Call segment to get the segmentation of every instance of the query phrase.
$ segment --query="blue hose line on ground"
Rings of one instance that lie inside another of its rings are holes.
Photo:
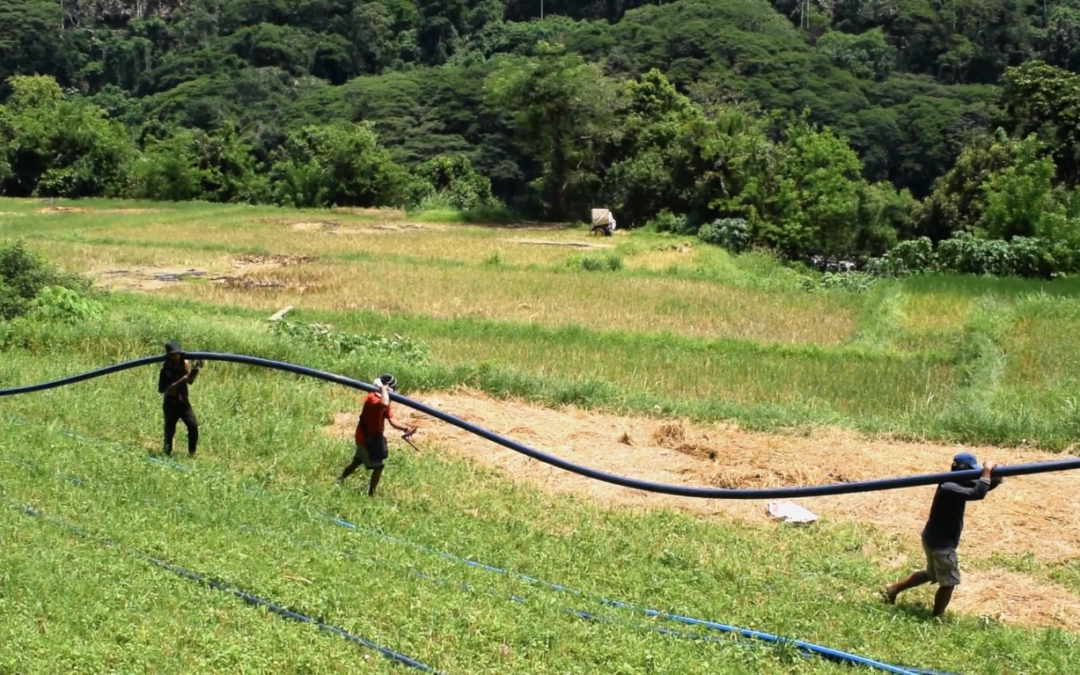
[[[600,481],[649,492],[688,497],[712,499],[772,499],[836,495],[887,490],[939,484],[946,481],[973,480],[982,475],[979,469],[838,484],[764,489],[735,489],[691,487],[658,483],[611,474],[584,467],[541,452],[481,428],[448,414],[392,392],[391,399],[413,409],[537,460],[567,471]],[[190,358],[258,366],[310,377],[365,391],[375,391],[374,385],[297,365],[249,356],[207,352],[190,352],[185,355]],[[165,354],[141,358],[55,381],[0,390],[0,397],[34,392],[67,385],[129,369],[163,361]],[[1080,469],[1080,459],[998,467],[992,474],[996,477],[1001,477]]]
[[[749,648],[751,644],[743,642],[732,642],[711,636],[699,635],[676,630],[633,623],[628,621],[601,616],[580,610],[564,608],[564,612],[580,619],[629,627],[638,630],[644,630],[675,638]],[[288,535],[284,535],[264,527],[255,527],[244,525],[241,529],[263,537],[276,536],[283,536],[300,545],[334,555],[342,555],[352,560],[360,560],[349,551],[339,551],[315,542],[307,541]],[[409,569],[413,576],[442,585],[455,585],[461,590],[471,593],[478,593],[477,589],[464,582],[456,583]],[[929,675],[934,671],[925,671],[890,665],[888,672],[900,673],[904,675]],[[524,605],[526,599],[512,595],[503,595],[489,589],[482,594]],[[0,458],[3,462],[24,467],[35,471],[42,470],[38,465],[22,460],[15,460]],[[767,634],[759,633],[751,637],[755,640],[777,643],[790,642],[799,647],[800,643],[779,638],[769,640],[761,638]],[[64,479],[77,485],[91,485],[89,481],[70,474],[64,474]],[[846,661],[846,654],[833,650],[827,650],[832,652],[830,660]],[[620,608],[633,608],[627,604],[611,601],[603,601],[610,606]],[[812,653],[800,646],[800,654],[807,658],[823,655]],[[160,507],[165,505],[148,499],[143,501],[147,505]],[[176,505],[176,509],[181,512],[189,512],[182,506]],[[648,616],[664,618],[657,612]],[[74,527],[61,523],[57,523],[70,528]],[[188,573],[183,575],[193,579]],[[35,512],[29,515],[40,515]],[[735,629],[735,633],[743,629]]]
[[[710,636],[702,636],[675,630],[667,629],[599,616],[580,610],[564,609],[564,612],[581,619],[611,623],[630,627],[639,630],[645,630],[683,639],[749,647],[748,643],[732,643]],[[349,551],[336,550],[316,542],[308,541],[263,527],[243,525],[239,529],[263,537],[284,537],[298,545],[333,555],[339,555],[355,561],[374,563],[374,559],[358,557]],[[489,589],[481,591],[464,582],[456,582],[408,569],[402,564],[393,564],[400,569],[405,569],[413,576],[442,585],[457,586],[460,590],[474,594],[482,594],[524,605],[527,600],[519,596],[500,594]],[[31,462],[0,457],[0,461],[35,471],[41,471],[42,467]],[[88,481],[72,474],[63,474],[64,480],[79,485],[93,485]],[[143,503],[148,506],[156,508],[168,508],[166,504],[147,498]],[[180,505],[171,507],[181,513],[191,513],[190,510]]]
[[[223,581],[207,578],[197,573],[134,549],[130,549],[131,554],[135,557],[207,587],[234,595],[250,605],[265,608],[281,617],[303,623],[310,623],[322,630],[336,634],[345,639],[378,652],[392,661],[426,672],[437,672],[432,668],[416,660],[363,638],[350,633],[336,626],[330,625],[247,592]],[[53,517],[47,516],[33,507],[9,503],[12,507],[26,515],[38,518],[65,528],[81,537],[88,539],[106,547],[121,548],[114,542],[91,534],[78,527]]]
[[[802,641],[793,640],[757,631],[728,626],[711,621],[670,614],[632,604],[587,595],[579,591],[522,574],[495,567],[436,550],[426,546],[377,531],[361,527],[348,521],[325,514],[319,515],[337,526],[357,532],[372,535],[417,549],[423,552],[488,571],[510,576],[534,584],[545,586],[550,589],[596,600],[603,604],[689,625],[695,625],[751,639],[774,643],[789,643],[797,647],[802,653],[827,659],[861,665],[902,675],[952,675],[930,670],[891,665]],[[120,445],[99,439],[90,439],[70,432],[59,431],[63,434],[82,442],[104,444],[117,451],[124,452]],[[194,473],[191,469],[170,460],[145,457],[169,468],[177,469],[189,473]],[[267,494],[263,491],[243,487],[245,492],[256,495]],[[19,424],[27,424],[23,421],[15,420]]]

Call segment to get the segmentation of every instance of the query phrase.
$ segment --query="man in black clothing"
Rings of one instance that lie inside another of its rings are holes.
[[[194,382],[203,364],[198,360],[189,368],[182,351],[177,343],[170,341],[165,344],[166,358],[159,373],[158,390],[163,396],[164,431],[164,453],[171,456],[177,421],[183,421],[187,430],[189,456],[195,456],[198,438],[198,425],[188,397],[188,385]]]
[[[956,553],[964,523],[965,508],[968,501],[982,500],[990,490],[1000,485],[1000,479],[991,480],[991,473],[997,465],[990,460],[982,465],[982,476],[976,481],[969,481],[965,484],[946,482],[938,486],[926,525],[921,536],[926,559],[926,568],[882,589],[881,593],[884,600],[892,605],[899,593],[929,582],[939,583],[939,588],[935,596],[933,615],[937,617],[944,613],[951,599],[955,586],[959,585],[960,579]],[[973,455],[965,452],[955,455],[951,469],[955,471],[978,469],[979,465]]]

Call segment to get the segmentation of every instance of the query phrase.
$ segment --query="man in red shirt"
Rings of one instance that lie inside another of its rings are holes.
[[[371,392],[366,396],[355,433],[355,453],[352,461],[337,480],[340,483],[362,465],[372,472],[369,486],[368,495],[373,497],[388,455],[388,450],[384,432],[384,421],[388,421],[394,428],[410,434],[416,430],[400,426],[393,421],[389,391],[396,390],[396,380],[392,375],[383,374],[375,382],[379,387],[379,393]]]

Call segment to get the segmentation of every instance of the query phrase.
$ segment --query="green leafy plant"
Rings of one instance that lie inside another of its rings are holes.
[[[272,324],[272,330],[275,335],[309,346],[320,348],[336,356],[359,355],[397,359],[409,364],[420,365],[428,362],[431,348],[425,343],[396,335],[392,338],[371,334],[358,334],[339,332],[321,324],[283,321]]]
[[[617,271],[623,268],[623,262],[621,257],[614,253],[604,253],[600,254],[581,254],[570,256],[567,261],[569,267],[591,272],[598,271]]]
[[[46,260],[26,250],[23,240],[18,240],[9,244],[0,246],[0,320],[9,320],[22,315],[31,310],[33,302],[43,290],[49,287],[59,287],[69,290],[76,295],[87,292],[90,286],[89,281],[76,275],[62,272]],[[49,298],[65,297],[55,290],[50,292]],[[42,302],[49,303],[48,298]]]
[[[689,220],[685,215],[677,215],[667,210],[663,210],[652,219],[646,223],[646,228],[654,230],[658,232],[668,232],[678,234],[686,234],[692,229],[690,225]]]
[[[808,292],[827,290],[836,290],[853,293],[864,293],[870,290],[877,280],[874,276],[864,272],[854,271],[850,272],[825,272],[820,278],[805,277],[802,284],[803,289]]]
[[[29,304],[30,311],[27,316],[50,321],[59,321],[72,323],[93,318],[100,315],[103,310],[103,304],[97,301],[64,286],[47,286],[41,290],[35,298]]]
[[[743,218],[726,218],[713,221],[702,226],[698,231],[698,238],[708,243],[720,246],[734,253],[740,253],[748,249],[751,243],[751,235],[749,225]]]

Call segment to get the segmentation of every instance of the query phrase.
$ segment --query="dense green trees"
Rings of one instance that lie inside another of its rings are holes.
[[[545,0],[543,21],[536,1],[512,0],[169,0],[98,3],[0,0],[0,193],[11,195],[134,195],[148,198],[267,202],[299,206],[435,204],[470,210],[502,202],[533,217],[575,220],[599,205],[612,207],[627,227],[654,223],[735,247],[764,245],[792,258],[876,258],[906,239],[877,269],[909,269],[944,245],[944,260],[979,260],[981,241],[1051,250],[1024,273],[1071,271],[1080,196],[1080,7],[1078,0],[924,0],[813,2],[786,0]]]
[[[119,122],[107,119],[99,109],[81,99],[66,99],[55,81],[46,76],[15,76],[8,81],[12,92],[0,114],[0,191],[10,196],[111,196],[124,194],[135,154],[126,130]]]

